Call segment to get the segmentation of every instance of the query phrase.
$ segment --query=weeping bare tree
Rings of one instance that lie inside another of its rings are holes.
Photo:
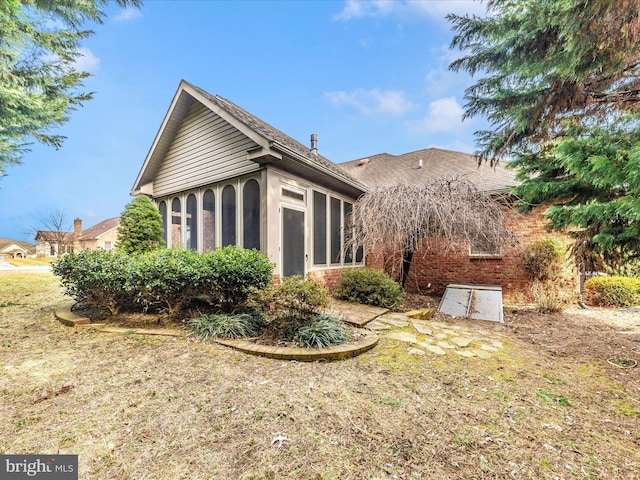
[[[433,183],[415,185],[404,182],[388,186],[381,186],[362,196],[354,205],[351,217],[351,224],[354,234],[350,240],[351,246],[362,245],[370,252],[383,252],[399,262],[399,281],[404,288],[414,253],[419,250],[426,251],[432,248],[450,249],[465,244],[488,246],[502,245],[511,237],[505,225],[503,211],[506,202],[502,198],[479,192],[475,185],[463,177],[437,179]]]

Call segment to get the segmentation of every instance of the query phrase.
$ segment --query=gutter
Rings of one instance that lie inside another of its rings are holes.
[[[338,174],[325,166],[319,163],[312,162],[299,153],[276,141],[271,141],[270,145],[281,151],[296,160],[305,165],[320,171],[325,174],[365,193],[367,193],[371,190],[365,185]]]

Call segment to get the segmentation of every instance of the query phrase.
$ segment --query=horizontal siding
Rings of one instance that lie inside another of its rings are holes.
[[[163,160],[154,180],[154,196],[158,197],[220,181],[233,176],[242,175],[258,170],[260,165],[245,158],[247,150],[257,147],[257,144],[204,106],[195,102],[189,113],[185,118]]]

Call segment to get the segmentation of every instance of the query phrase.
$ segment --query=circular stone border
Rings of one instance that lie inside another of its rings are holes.
[[[324,348],[280,347],[257,344],[246,340],[238,339],[215,339],[217,343],[248,354],[266,357],[276,359],[301,361],[334,360],[350,358],[357,356],[373,348],[378,342],[379,338],[374,332],[363,329],[353,329],[358,333],[364,336],[363,338],[354,343],[347,344]]]
[[[373,348],[378,342],[379,338],[377,334],[369,330],[363,329],[353,329],[363,337],[356,342],[322,349],[295,347],[280,347],[257,344],[246,340],[238,339],[215,339],[216,343],[248,354],[270,358],[285,360],[308,361],[345,359],[357,356]],[[80,317],[71,311],[71,305],[66,305],[54,310],[55,317],[63,324],[69,326],[91,326],[90,319],[86,317]],[[159,329],[149,329],[106,328],[98,330],[110,333],[131,333],[165,335],[180,335],[175,330]]]

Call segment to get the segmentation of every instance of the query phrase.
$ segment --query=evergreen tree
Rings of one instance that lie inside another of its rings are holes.
[[[486,18],[449,16],[456,34],[451,45],[464,51],[466,55],[451,64],[450,69],[484,75],[465,92],[467,118],[482,114],[490,121],[491,130],[477,132],[480,160],[487,159],[494,163],[501,157],[510,157],[521,185],[515,189],[525,209],[544,205],[552,228],[572,234],[576,240],[573,250],[579,265],[589,270],[618,264],[640,254],[639,148],[640,134],[640,1],[631,0],[488,0],[487,5],[490,14]]]
[[[520,197],[525,210],[537,205],[551,205],[545,213],[554,229],[567,232],[575,238],[573,253],[583,271],[600,270],[605,266],[614,267],[640,256],[640,138],[639,117],[631,116],[606,127],[587,127],[575,124],[566,127],[565,135],[556,139],[538,153],[521,155],[512,163],[518,169],[517,178],[523,182],[514,190]]]
[[[87,21],[101,23],[105,15],[104,8],[110,1],[103,0],[1,0],[0,5],[0,176],[4,175],[5,165],[20,163],[23,156],[34,139],[46,145],[59,148],[64,140],[63,136],[50,133],[51,129],[61,126],[69,119],[70,112],[92,98],[92,93],[82,91],[83,81],[89,74],[75,70],[74,63],[78,56],[81,41],[94,33],[90,30],[82,29],[82,25]],[[141,6],[141,0],[114,0],[120,6]]]
[[[117,250],[126,254],[130,254],[143,253],[163,246],[162,232],[163,232],[161,215],[151,200],[145,196],[140,196],[129,202],[121,215],[118,237]]]
[[[452,70],[484,75],[466,91],[465,117],[484,116],[490,121],[492,130],[477,132],[480,154],[491,160],[529,150],[555,137],[562,129],[561,122],[570,118],[585,124],[599,124],[626,112],[640,110],[640,2],[635,0],[489,0],[486,7],[491,14],[484,18],[449,15],[455,33],[451,48],[459,48],[465,55],[451,64]]]

